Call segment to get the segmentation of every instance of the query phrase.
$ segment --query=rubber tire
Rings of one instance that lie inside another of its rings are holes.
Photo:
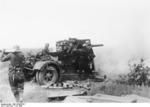
[[[49,82],[56,83],[58,79],[58,73],[57,69],[53,66],[50,65],[49,67],[51,67],[56,70],[49,71],[52,72],[53,76],[50,82],[49,80],[48,83],[45,79],[44,81],[44,76],[46,72],[46,70],[44,71],[40,71],[38,77],[38,83],[41,85],[47,85]]]

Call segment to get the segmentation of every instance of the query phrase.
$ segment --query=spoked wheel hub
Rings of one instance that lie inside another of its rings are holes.
[[[45,65],[43,68],[43,70],[39,72],[38,77],[38,81],[40,85],[46,85],[51,82],[54,83],[58,80],[58,71],[56,67],[51,65]]]
[[[44,79],[47,81],[51,81],[53,77],[53,75],[52,71],[48,70],[46,70],[46,72],[44,76]]]

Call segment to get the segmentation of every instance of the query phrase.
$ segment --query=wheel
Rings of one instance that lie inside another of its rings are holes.
[[[51,82],[52,83],[53,83],[57,82],[58,78],[58,72],[55,66],[49,65],[47,66],[45,66],[43,70],[39,72],[38,79],[39,84],[42,85],[46,85]]]

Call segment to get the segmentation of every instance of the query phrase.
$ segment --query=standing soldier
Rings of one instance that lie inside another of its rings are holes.
[[[93,60],[95,56],[90,43],[89,41],[86,41],[82,46],[78,45],[83,48],[74,49],[73,52],[77,57],[76,60],[76,65],[78,69],[79,67],[79,72],[80,72],[84,71],[87,75],[88,76],[92,75],[92,71],[93,65],[91,65]]]
[[[89,41],[86,41],[84,45],[83,43],[83,46],[87,52],[89,54],[87,55],[88,57],[89,62],[93,60],[95,56],[90,43]]]
[[[85,57],[86,61],[84,63],[85,67],[84,65],[85,68],[84,68],[88,75],[91,75],[92,73],[92,69],[94,66],[92,63],[95,56],[91,46],[91,43],[88,41],[86,41],[83,45],[83,50],[84,50],[86,54]]]
[[[20,50],[19,46],[15,46],[6,56],[5,51],[2,52],[1,60],[2,62],[9,61],[10,61],[9,70],[8,77],[9,75],[9,81],[11,88],[12,91],[14,95],[17,102],[19,101],[23,101],[23,97],[24,83],[25,78],[24,75],[23,71],[24,61],[24,56]]]

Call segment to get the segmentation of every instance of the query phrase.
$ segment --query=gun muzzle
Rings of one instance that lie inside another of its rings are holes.
[[[93,47],[97,47],[104,46],[103,44],[98,44],[94,45],[90,45]]]

